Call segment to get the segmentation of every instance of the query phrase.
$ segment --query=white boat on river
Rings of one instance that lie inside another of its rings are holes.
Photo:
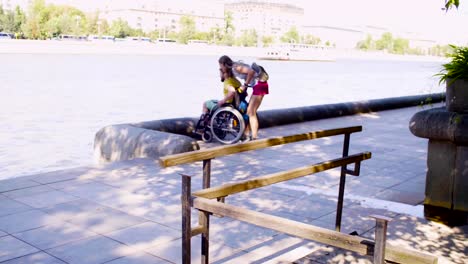
[[[336,59],[334,55],[335,49],[332,47],[320,45],[315,45],[295,43],[290,43],[286,44],[282,44],[273,46],[265,49],[264,54],[257,59],[270,60],[305,61],[335,61]]]

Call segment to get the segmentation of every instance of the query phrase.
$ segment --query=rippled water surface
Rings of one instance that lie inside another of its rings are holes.
[[[201,110],[201,104],[205,99],[221,97],[221,86],[218,75],[217,56],[157,55],[90,55],[0,54],[0,169],[0,179],[91,164],[94,135],[100,128],[110,124],[134,122],[186,116],[198,116]],[[270,73],[270,94],[264,100],[261,110],[411,95],[442,91],[433,75],[440,70],[441,61],[404,61],[343,59],[335,62],[293,62],[259,61]],[[246,57],[241,59],[249,63],[255,59]]]

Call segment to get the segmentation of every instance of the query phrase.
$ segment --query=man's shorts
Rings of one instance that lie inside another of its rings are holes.
[[[211,111],[216,107],[217,107],[218,100],[209,100],[205,102],[205,105],[207,109]]]
[[[266,82],[262,82],[258,81],[256,85],[253,86],[253,94],[251,95],[264,95],[269,94],[268,83]]]

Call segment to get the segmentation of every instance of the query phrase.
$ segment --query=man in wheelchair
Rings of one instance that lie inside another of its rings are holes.
[[[241,84],[233,75],[232,69],[220,70],[220,78],[223,83],[223,91],[224,97],[220,100],[209,100],[204,103],[201,117],[196,126],[195,132],[200,135],[205,142],[211,141],[213,137],[222,143],[229,144],[237,142],[243,135],[246,128],[246,117],[248,121],[248,117],[246,114],[247,104],[245,98],[247,95],[245,91],[240,90]]]

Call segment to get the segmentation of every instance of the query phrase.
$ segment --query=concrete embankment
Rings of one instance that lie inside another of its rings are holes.
[[[196,124],[197,118],[186,117],[171,119],[159,120],[130,124],[121,124],[106,126],[96,133],[94,144],[94,155],[96,160],[100,162],[127,160],[137,158],[157,158],[161,156],[195,150],[200,148],[196,139],[191,136]],[[426,103],[430,97],[433,104],[445,100],[445,94],[441,93],[380,99],[303,107],[270,110],[258,112],[260,128],[270,127],[295,123],[343,116],[417,106]]]

